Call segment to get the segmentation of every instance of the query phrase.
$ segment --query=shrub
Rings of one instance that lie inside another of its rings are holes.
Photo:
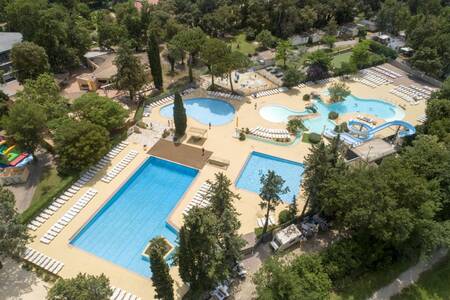
[[[335,126],[335,127],[334,131],[339,133],[348,132],[349,132],[348,126],[346,122],[344,122],[340,124]]]
[[[292,220],[291,215],[289,211],[290,210],[284,209],[286,210],[282,210],[279,214],[278,219],[279,224],[287,223],[288,222]]]
[[[310,101],[311,97],[310,94],[306,94],[304,95],[303,96],[303,100],[306,101]]]
[[[315,144],[319,143],[321,139],[321,135],[316,133],[310,133],[309,135],[309,139],[310,143]]]
[[[162,134],[162,138],[165,138],[169,136],[170,135],[170,131],[166,129],[165,128]]]
[[[339,116],[340,115],[336,112],[332,111],[330,111],[328,115],[328,118],[331,120],[336,120]]]
[[[246,139],[246,135],[242,132],[240,132],[239,137],[240,142],[241,141],[245,141]]]
[[[295,134],[301,130],[307,129],[306,128],[303,123],[302,120],[298,119],[291,119],[293,120],[289,120],[287,125],[287,129],[291,134]]]
[[[283,86],[290,88],[295,86],[299,84],[301,81],[305,79],[305,75],[300,71],[295,68],[288,68],[284,73],[283,82]]]
[[[384,58],[392,59],[392,60],[397,58],[397,54],[396,51],[378,42],[372,40],[368,40],[369,42],[369,47],[370,51],[377,54],[386,57]]]
[[[146,122],[140,121],[136,123],[137,126],[144,129],[147,128],[147,124],[145,123]]]

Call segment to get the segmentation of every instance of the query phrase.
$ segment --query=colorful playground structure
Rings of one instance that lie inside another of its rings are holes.
[[[9,145],[6,139],[0,136],[0,168],[8,168],[12,167],[19,168],[23,167],[33,160],[32,155],[26,152],[22,152],[17,145]]]
[[[387,128],[392,127],[396,127],[396,135],[401,138],[412,135],[416,133],[415,127],[411,124],[407,122],[400,120],[395,120],[384,123],[378,126],[374,127],[366,123],[356,120],[351,120],[346,124],[348,124],[349,132],[340,133],[339,136],[342,141],[347,144],[354,147],[359,145],[374,138],[375,134],[380,131]],[[328,128],[324,132],[324,136],[331,138],[336,137],[338,133]]]

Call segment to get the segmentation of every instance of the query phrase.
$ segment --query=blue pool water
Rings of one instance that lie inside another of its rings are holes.
[[[186,111],[187,116],[188,116],[203,124],[207,125],[211,122],[211,125],[223,125],[228,123],[232,121],[234,117],[235,113],[234,107],[230,104],[224,101],[216,99],[204,98],[194,98],[194,99],[183,100]],[[161,108],[160,113],[164,117],[172,119],[173,117],[173,104],[171,104]]]
[[[198,170],[187,167],[151,156],[106,204],[95,215],[69,243],[86,251],[146,277],[151,275],[149,262],[140,256],[150,239],[157,236],[163,236],[174,245],[177,238],[177,232],[166,223],[167,218],[197,174]]]
[[[259,194],[261,186],[260,179],[261,175],[267,173],[268,170],[273,170],[278,175],[282,177],[285,181],[285,186],[289,187],[290,191],[286,194],[281,196],[282,200],[286,202],[292,202],[293,196],[298,195],[301,181],[304,170],[304,164],[257,152],[252,152],[246,162],[236,183],[236,187],[251,191]]]
[[[329,112],[333,111],[338,113],[341,115],[347,113],[358,113],[369,114],[387,121],[400,120],[404,118],[404,111],[398,107],[390,103],[374,99],[363,99],[350,95],[344,100],[346,101],[330,104],[326,104],[319,100],[313,101],[320,116],[316,118],[308,119],[304,121],[305,126],[312,132],[321,133],[326,128],[334,129],[336,124],[332,121],[328,119]],[[269,105],[261,108],[259,112],[263,118],[271,122],[287,122],[289,116],[294,115],[305,115],[311,113],[308,111],[297,111],[289,109],[283,106],[275,105]]]

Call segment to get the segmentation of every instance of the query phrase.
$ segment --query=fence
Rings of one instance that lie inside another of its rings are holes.
[[[408,73],[413,75],[418,78],[431,84],[435,86],[441,87],[442,86],[442,82],[425,74],[424,72],[414,69],[410,66],[403,62],[398,60],[394,60],[389,62],[389,63],[398,68]]]

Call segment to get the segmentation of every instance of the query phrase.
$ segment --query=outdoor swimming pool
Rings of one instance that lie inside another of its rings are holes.
[[[149,241],[155,236],[163,236],[174,246],[177,238],[177,232],[166,223],[167,218],[197,174],[198,170],[154,157],[150,157],[105,205],[95,215],[69,243],[86,251],[146,277],[151,276],[149,262],[140,256]]]
[[[304,165],[301,163],[253,151],[247,160],[236,183],[236,187],[247,190],[252,192],[259,193],[261,186],[260,179],[261,175],[267,173],[268,170],[273,170],[278,175],[282,177],[285,181],[285,186],[289,187],[290,191],[286,194],[281,196],[282,200],[289,203],[292,202],[293,196],[298,195],[301,181],[304,170]]]
[[[334,129],[336,124],[332,121],[328,119],[329,112],[333,111],[338,113],[341,115],[347,113],[358,113],[369,114],[387,121],[400,120],[404,118],[404,111],[393,104],[381,100],[371,99],[362,99],[351,95],[346,98],[346,101],[330,104],[326,104],[319,100],[314,100],[312,101],[317,109],[317,111],[320,115],[319,117],[305,120],[304,121],[305,126],[312,132],[321,133],[326,128]],[[283,122],[287,122],[289,116],[294,115],[306,115],[312,112],[307,111],[297,111],[289,109],[283,106],[275,105],[269,105],[261,108],[259,112],[262,117],[268,121],[278,123]]]
[[[234,107],[230,104],[224,101],[216,99],[204,98],[194,98],[194,99],[183,100],[187,116],[192,118],[201,123],[207,125],[211,122],[211,125],[223,125],[228,123],[232,121],[234,117],[235,113]],[[160,114],[164,117],[172,119],[173,117],[173,103],[164,107],[160,109]]]

